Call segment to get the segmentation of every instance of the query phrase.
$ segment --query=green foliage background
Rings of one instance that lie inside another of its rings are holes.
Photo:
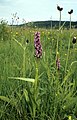
[[[72,40],[75,35],[77,38],[77,31],[76,29],[68,30],[42,29],[36,27],[36,28],[23,27],[9,26],[5,23],[1,23],[0,26],[0,119],[3,120],[69,120],[70,116],[71,116],[71,120],[76,120],[77,118],[77,66],[77,43],[73,45]],[[40,31],[41,36],[40,37],[43,50],[43,54],[41,58],[37,60],[34,56],[34,34],[36,31]],[[61,66],[59,71],[57,70],[56,63],[56,59],[57,51],[58,53],[59,51],[60,64]],[[57,40],[58,41],[58,52],[57,50]],[[26,43],[27,38],[29,41],[29,43]],[[70,47],[69,44],[69,38],[70,40]],[[66,65],[67,62],[67,67]]]

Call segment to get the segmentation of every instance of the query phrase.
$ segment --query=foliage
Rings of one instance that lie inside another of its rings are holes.
[[[11,34],[10,32],[8,33],[11,37],[7,39],[7,36],[6,38],[2,40],[2,37],[0,37],[0,115],[0,119],[3,120],[52,120],[76,120],[77,118],[77,87],[77,67],[76,69],[77,61],[77,44],[72,44],[72,39],[75,35],[76,37],[77,30],[62,30],[62,28],[59,30],[41,29],[26,28],[24,29],[21,27],[16,27],[10,26],[13,28],[9,28],[6,24],[2,23],[1,26],[8,29],[6,30],[1,28],[4,35],[6,35],[7,30],[11,30]],[[41,32],[40,33],[40,38],[43,50],[42,57],[43,58],[38,58],[38,59],[34,57],[34,33],[37,31]],[[57,53],[59,53],[60,63],[60,69],[58,70],[56,66],[56,63]],[[0,36],[3,34],[1,33],[0,32]]]
[[[2,20],[0,24],[0,40],[6,41],[7,40],[10,38],[10,29],[6,22],[3,20]]]

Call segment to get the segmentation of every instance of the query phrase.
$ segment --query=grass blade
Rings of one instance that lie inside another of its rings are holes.
[[[23,80],[21,81],[33,82],[34,84],[35,79],[29,78],[16,77],[7,77],[10,79]]]

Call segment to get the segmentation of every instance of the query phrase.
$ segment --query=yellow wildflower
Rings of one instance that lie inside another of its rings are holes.
[[[50,38],[47,39],[50,40]]]
[[[16,32],[16,35],[18,35],[18,32]]]
[[[43,34],[45,33],[43,32],[42,32]]]
[[[50,34],[50,32],[47,33]]]
[[[72,120],[71,116],[68,116],[68,120]]]

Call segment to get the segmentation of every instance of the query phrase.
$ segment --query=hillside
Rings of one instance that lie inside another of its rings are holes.
[[[30,22],[26,24],[29,26],[43,28],[51,28],[52,25],[52,28],[58,28],[59,24],[59,21],[53,21],[47,20],[49,21],[40,21]],[[74,22],[74,21],[71,22],[72,28],[77,28],[77,21]],[[68,29],[69,27],[70,22],[68,21],[67,20],[64,26],[64,27]],[[61,24],[62,25],[65,21],[62,21]]]

